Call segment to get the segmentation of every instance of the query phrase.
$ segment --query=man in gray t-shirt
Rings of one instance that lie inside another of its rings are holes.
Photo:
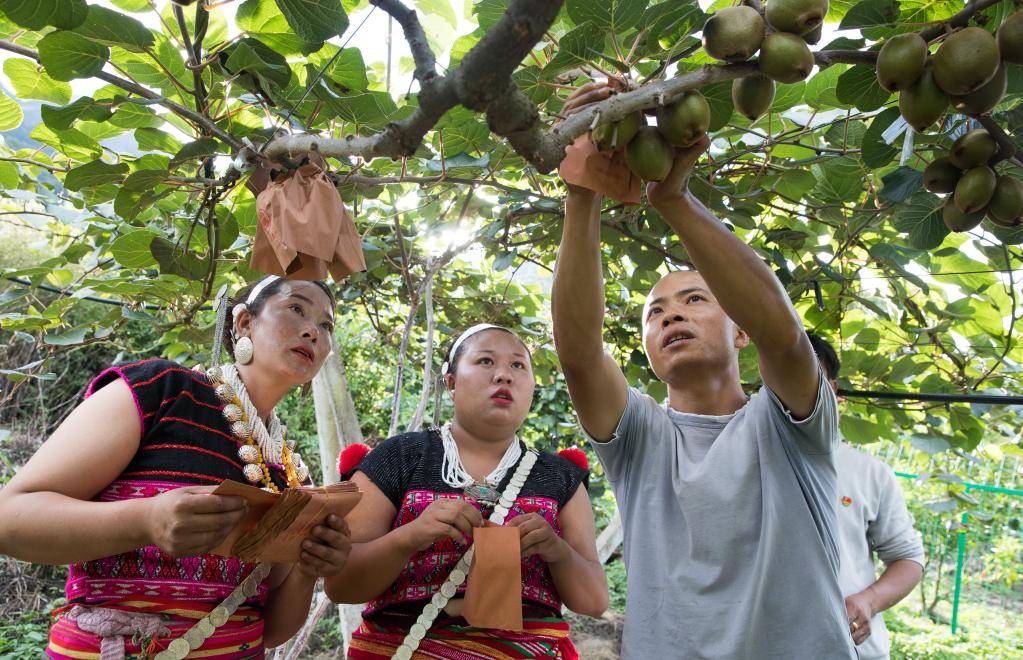
[[[668,385],[668,401],[663,405],[629,387],[618,364],[604,350],[602,335],[604,306],[600,243],[600,195],[569,184],[562,241],[555,275],[552,304],[556,347],[576,411],[612,483],[623,521],[628,589],[622,657],[628,660],[719,658],[845,659],[855,657],[838,580],[833,450],[837,425],[836,402],[788,296],[768,266],[688,192],[688,175],[709,142],[705,139],[679,152],[666,179],[648,186],[647,199],[679,237],[697,271],[669,273],[652,288],[642,312],[643,344],[653,372]],[[756,344],[764,387],[748,398],[740,385],[738,354],[751,341]],[[607,86],[593,82],[578,89],[563,107],[566,115],[610,95]]]

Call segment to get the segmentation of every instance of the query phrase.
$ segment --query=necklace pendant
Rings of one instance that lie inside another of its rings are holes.
[[[484,484],[475,483],[467,487],[462,491],[466,498],[491,507],[496,505],[499,499],[499,494],[496,489]]]

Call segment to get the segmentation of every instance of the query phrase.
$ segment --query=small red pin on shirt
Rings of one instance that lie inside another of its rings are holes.
[[[843,506],[847,507],[851,505],[853,501],[850,497],[846,496],[843,496],[841,500]]]

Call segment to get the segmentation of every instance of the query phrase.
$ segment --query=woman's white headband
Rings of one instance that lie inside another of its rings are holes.
[[[452,347],[449,356],[454,360],[460,347],[467,339],[480,332],[491,329],[497,329],[510,332],[508,329],[498,325],[484,323],[475,325],[467,329],[457,338]],[[442,364],[441,371],[442,375],[447,375],[449,372],[450,362],[446,361]]]
[[[253,287],[246,299],[244,303],[237,303],[232,309],[232,317],[235,317],[243,309],[247,309],[249,305],[253,303],[267,286],[281,278],[275,275],[270,275],[262,280]]]

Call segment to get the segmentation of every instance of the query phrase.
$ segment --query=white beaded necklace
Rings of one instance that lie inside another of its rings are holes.
[[[476,481],[465,469],[461,461],[457,444],[451,432],[451,424],[446,422],[441,429],[442,442],[444,451],[442,470],[442,476],[444,483],[453,488],[464,488],[476,485]],[[485,484],[495,488],[499,485],[509,469],[516,465],[523,454],[516,435],[495,469],[484,477]]]
[[[271,463],[279,464],[283,462],[284,433],[283,428],[275,412],[271,412],[268,429],[258,414],[239,375],[236,367],[232,364],[228,364],[221,367],[224,380],[228,383],[235,392],[242,406],[246,418],[251,426],[253,436],[256,440],[264,460]]]

